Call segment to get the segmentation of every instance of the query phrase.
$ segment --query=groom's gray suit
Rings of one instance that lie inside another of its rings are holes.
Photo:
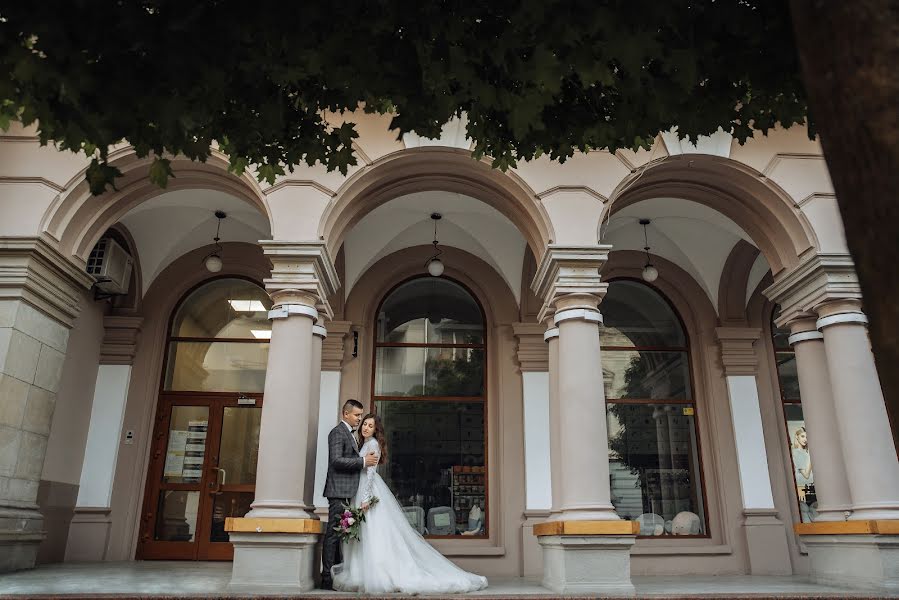
[[[328,438],[328,471],[323,495],[329,500],[329,515],[323,542],[321,584],[324,589],[331,588],[331,567],[340,560],[340,541],[333,528],[338,517],[343,511],[343,504],[349,504],[357,490],[361,471],[364,467],[364,458],[360,457],[355,438],[346,422],[342,421],[330,431]]]

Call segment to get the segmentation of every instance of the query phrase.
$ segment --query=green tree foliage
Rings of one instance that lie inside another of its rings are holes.
[[[678,125],[680,133],[691,138],[723,128],[742,141],[758,130],[805,121],[807,110],[786,3],[761,0],[701,0],[658,2],[619,0],[493,0],[487,2],[447,0],[418,3],[350,0],[338,3],[255,3],[218,0],[185,3],[172,0],[71,0],[67,2],[3,2],[0,15],[0,127],[15,121],[38,125],[41,141],[93,157],[88,176],[93,193],[101,194],[120,172],[107,164],[109,147],[126,139],[140,156],[155,155],[151,178],[162,186],[173,174],[165,156],[180,155],[203,161],[214,141],[230,158],[232,171],[240,173],[253,164],[260,178],[269,181],[303,163],[344,171],[357,161],[353,155],[354,124],[326,119],[327,114],[358,110],[394,114],[391,127],[400,136],[410,130],[433,138],[449,118],[465,113],[476,157],[489,156],[500,169],[545,154],[562,162],[578,150],[648,147],[657,134]]]

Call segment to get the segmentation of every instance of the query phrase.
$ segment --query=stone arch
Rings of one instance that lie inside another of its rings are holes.
[[[41,230],[57,241],[63,254],[83,263],[93,246],[102,234],[132,209],[144,202],[164,193],[180,190],[204,188],[228,193],[250,204],[266,216],[271,230],[272,217],[261,189],[251,174],[246,172],[240,177],[228,172],[228,159],[223,153],[215,152],[203,163],[180,157],[171,158],[171,166],[175,176],[169,179],[167,188],[161,188],[149,180],[149,170],[152,158],[138,158],[131,147],[113,153],[110,164],[120,169],[123,174],[116,182],[117,189],[92,197],[83,170],[66,185],[66,190],[53,203],[42,219]]]
[[[817,238],[811,225],[786,192],[751,167],[730,159],[705,155],[679,155],[666,158],[641,172],[635,172],[621,182],[611,196],[608,210],[613,213],[639,201],[662,197],[675,197],[700,203],[725,215],[746,231],[764,255],[775,274],[798,265],[800,256],[818,247]]]
[[[721,277],[718,298],[718,315],[722,324],[738,326],[744,323],[746,319],[746,301],[747,289],[752,268],[759,254],[759,250],[744,240],[740,240],[732,249],[726,260]]]
[[[443,147],[422,147],[391,154],[362,169],[347,180],[324,210],[318,230],[319,235],[325,240],[332,255],[339,249],[352,227],[367,214],[379,206],[395,198],[416,192],[437,190],[464,194],[484,202],[501,212],[520,230],[532,252],[537,256],[542,256],[544,249],[554,238],[554,231],[548,214],[534,193],[523,180],[511,173],[504,173],[491,167],[487,161],[474,161],[468,151]]]

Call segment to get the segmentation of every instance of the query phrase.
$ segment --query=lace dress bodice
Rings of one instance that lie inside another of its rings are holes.
[[[373,495],[374,478],[377,473],[377,466],[373,466],[365,468],[365,478],[361,497],[359,499],[360,505],[369,501]],[[378,442],[374,437],[370,437],[363,445],[360,449],[359,454],[363,458],[373,451],[379,459],[381,454]]]

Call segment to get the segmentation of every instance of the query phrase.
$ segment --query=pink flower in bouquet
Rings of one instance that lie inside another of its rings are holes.
[[[365,510],[361,507],[353,507],[345,506],[344,512],[335,519],[335,525],[332,529],[338,533],[341,541],[346,542],[353,540],[358,541],[360,538],[360,528],[362,524],[366,519],[365,514]],[[378,498],[374,497],[368,501],[367,508],[369,508],[378,502]]]

